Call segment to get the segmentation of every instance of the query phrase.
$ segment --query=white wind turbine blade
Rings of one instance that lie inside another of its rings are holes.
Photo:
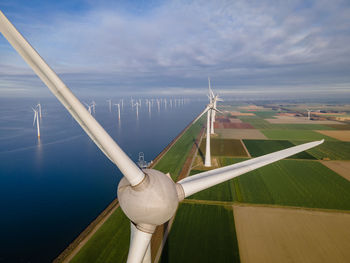
[[[149,263],[151,262],[150,245],[152,234],[144,232],[138,229],[137,228],[132,222],[130,222],[131,226],[131,229],[130,244],[128,256],[127,263]]]
[[[208,171],[192,176],[186,178],[177,182],[182,186],[184,193],[185,197],[187,197],[198,192],[211,187],[218,184],[226,181],[243,174],[254,170],[261,167],[272,163],[301,152],[322,144],[325,140],[321,140],[300,145],[292,147],[252,159],[235,164],[220,168]]]
[[[196,116],[198,117],[191,123],[194,123],[204,115],[210,108],[208,105],[201,114],[200,112],[200,115]]]
[[[137,166],[124,152],[109,135],[95,119],[90,115],[86,109],[50,67],[46,63],[9,21],[0,10],[0,30],[4,36],[47,86],[51,91],[60,101],[95,143],[110,160],[115,163],[124,175],[132,185],[138,185],[144,178],[144,174]]]

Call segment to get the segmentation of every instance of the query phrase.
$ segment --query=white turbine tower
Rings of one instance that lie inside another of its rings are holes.
[[[121,99],[121,106],[122,110],[123,108],[124,103],[123,105],[123,99]]]
[[[311,110],[307,109],[308,115],[308,120],[310,120],[311,116]]]
[[[39,115],[38,110],[37,110],[33,108],[31,109],[34,111],[34,115],[33,126],[34,127],[36,121],[37,127],[37,135],[39,140],[40,138],[40,126]]]
[[[113,104],[117,106],[118,110],[118,120],[122,119],[121,118],[120,115],[121,117],[120,112],[120,104]]]
[[[65,85],[62,81],[0,11],[0,30],[4,36],[41,79],[64,106],[106,156],[118,167],[124,176],[118,186],[118,197],[120,205],[125,214],[131,220],[131,239],[127,262],[131,263],[150,262],[150,241],[157,225],[163,224],[173,217],[180,202],[185,198],[200,191],[208,188],[248,172],[319,145],[324,140],[307,143],[228,166],[200,173],[186,178],[176,183],[172,181],[170,177],[159,171],[152,169],[141,170],[128,156],[93,117],[88,112],[83,105]],[[205,111],[199,115],[197,119],[203,115]]]
[[[133,105],[136,106],[136,114],[137,120],[139,116],[138,112],[139,114],[139,106],[141,105],[137,102]]]
[[[39,102],[36,107],[38,107],[39,113],[40,120],[42,117],[42,113],[41,106],[40,102]]]
[[[112,100],[110,99],[107,100],[109,107],[109,112],[111,112],[112,108]]]

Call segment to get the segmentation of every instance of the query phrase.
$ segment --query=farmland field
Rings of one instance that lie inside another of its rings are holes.
[[[129,245],[130,235],[130,222],[119,207],[107,220],[88,241],[81,249],[77,254],[70,262],[75,263],[82,262],[80,263],[109,262],[125,262],[127,257]]]
[[[321,130],[323,131],[317,131],[320,133],[324,135],[329,136],[338,140],[343,141],[350,142],[350,130],[343,130],[329,131],[325,131]]]
[[[211,155],[214,156],[247,156],[247,154],[240,140],[232,139],[225,139],[211,138],[210,143],[211,141]],[[200,150],[203,155],[205,154],[205,145],[206,141],[207,140],[203,139],[200,146]]]
[[[187,156],[191,149],[193,144],[199,133],[202,128],[202,124],[205,118],[203,117],[199,120],[188,129],[161,159],[155,166],[154,169],[160,170],[164,173],[170,173],[172,178],[176,181],[176,179],[181,171],[182,167],[186,160]]]
[[[219,136],[219,138],[228,139],[267,139],[259,130],[253,129],[215,129],[215,131]]]
[[[350,161],[322,161],[322,164],[326,166],[337,173],[345,178],[350,181],[350,172],[349,174],[350,168]]]
[[[326,125],[316,124],[273,124],[261,118],[253,117],[240,116],[239,119],[241,119],[243,122],[251,124],[254,128],[259,129],[263,129],[282,130],[334,130],[334,128],[330,126]]]
[[[317,262],[327,263],[330,262],[348,262],[350,255],[350,213],[340,213],[281,208],[242,206],[234,206],[234,213],[241,258],[242,262],[250,263],[261,262],[269,262],[273,263],[288,262],[304,262],[302,263]],[[254,253],[251,252],[254,247]]]
[[[295,206],[321,208],[350,210],[350,182],[345,179],[323,165],[316,161],[282,160],[246,174],[238,177],[234,179],[235,189],[235,195],[234,200],[241,202],[253,203],[286,205]]]
[[[311,154],[311,155],[320,160],[324,159],[337,160],[350,160],[350,142],[330,141],[325,141],[324,143],[314,148],[307,150],[307,153]],[[305,142],[302,141],[291,141],[296,145],[301,144]]]
[[[243,140],[243,141],[249,152],[252,157],[256,157],[270,153],[288,148],[294,146],[292,142],[284,140]],[[292,159],[317,159],[305,151],[290,157],[288,158]]]
[[[302,140],[306,141],[319,140],[324,139],[330,141],[338,141],[335,139],[327,136],[314,131],[308,130],[261,130],[261,131],[267,138],[275,140]]]
[[[228,201],[231,196],[233,201],[246,203],[267,204],[271,204],[306,207],[319,208],[350,210],[350,182],[337,174],[317,161],[283,160],[261,168],[235,178],[229,181],[212,188],[202,191],[189,198],[194,199],[224,201]],[[226,158],[221,158],[222,165],[229,165],[246,159]]]
[[[231,206],[225,206],[194,204],[190,204],[182,203],[178,210],[171,230],[165,245],[160,262],[239,262],[239,254],[235,231],[233,215],[233,211]]]

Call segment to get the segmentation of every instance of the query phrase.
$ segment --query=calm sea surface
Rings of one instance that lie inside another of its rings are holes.
[[[41,132],[41,140],[37,140],[36,127],[32,127],[33,113],[31,108],[37,104],[38,100],[24,99],[0,99],[0,262],[50,262],[108,205],[116,196],[117,185],[122,176],[120,172],[101,152],[62,106],[54,99],[41,100],[42,109]],[[204,107],[204,102],[192,102],[176,107],[168,105],[166,109],[163,104],[159,113],[155,102],[149,115],[144,99],[137,120],[136,111],[131,108],[129,99],[124,99],[124,108],[121,114],[121,121],[118,123],[116,106],[109,112],[108,103],[104,100],[97,101],[95,117],[100,123],[134,161],[138,161],[138,152],[144,152],[146,161],[154,159],[161,151]],[[117,98],[112,103],[118,103]]]

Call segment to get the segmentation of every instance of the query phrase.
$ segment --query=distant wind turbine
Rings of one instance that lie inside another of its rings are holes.
[[[39,102],[36,107],[38,107],[39,113],[40,120],[42,117],[42,113],[41,106],[40,102]]]
[[[37,110],[33,108],[31,109],[34,111],[34,115],[33,126],[34,127],[36,121],[37,127],[37,135],[40,140],[40,125],[38,110]]]
[[[113,100],[109,99],[107,101],[109,105],[109,112],[111,112],[112,108],[112,101]]]
[[[183,199],[201,191],[251,171],[309,149],[321,144],[323,140],[303,144],[224,167],[204,172],[184,178],[176,183],[167,175],[155,169],[146,169],[142,170],[136,165],[87,110],[84,106],[66,86],[52,69],[47,64],[0,11],[0,31],[21,56],[48,87],[106,156],[118,167],[124,176],[118,184],[118,200],[121,208],[130,221],[131,235],[127,263],[151,262],[151,238],[157,226],[165,223],[174,217],[179,204]],[[201,117],[207,110],[208,106],[196,119]]]
[[[113,104],[117,106],[118,110],[118,120],[122,119],[121,118],[120,115],[121,117],[120,112],[120,104]]]

